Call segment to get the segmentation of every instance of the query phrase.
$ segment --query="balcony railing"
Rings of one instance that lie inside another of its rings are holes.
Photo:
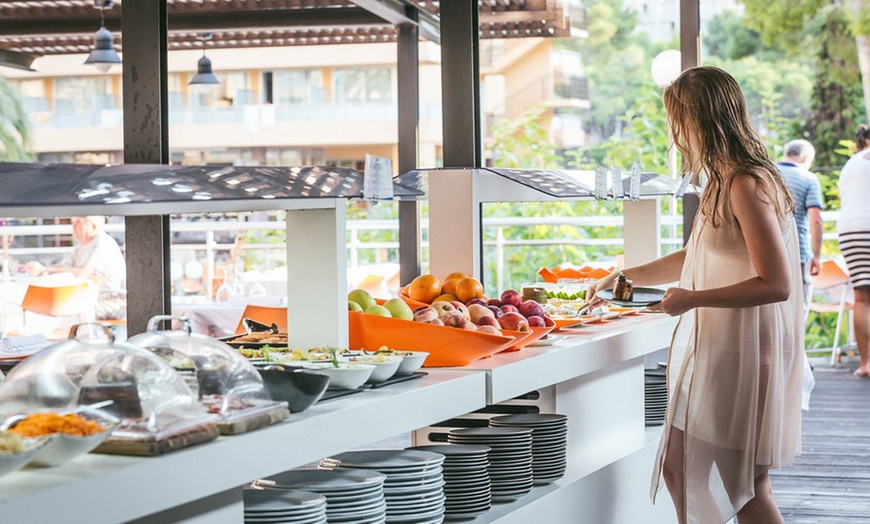
[[[537,249],[553,246],[560,246],[616,248],[623,246],[624,238],[617,236],[569,239],[563,238],[507,239],[506,230],[514,228],[546,225],[556,230],[563,225],[581,228],[611,227],[620,229],[623,225],[623,216],[588,216],[574,217],[525,218],[521,217],[485,218],[482,222],[488,237],[494,238],[483,242],[489,253],[494,252],[496,287],[501,290],[518,283],[508,282],[506,266],[509,257],[508,250],[519,247]],[[230,259],[230,252],[237,247],[233,240],[238,234],[256,231],[266,235],[270,233],[282,234],[286,227],[283,221],[227,221],[172,221],[171,228],[174,238],[172,249],[173,256],[183,256],[192,252],[197,260],[202,262],[208,274],[214,275],[219,261]],[[351,220],[347,222],[348,240],[348,269],[358,269],[363,266],[398,261],[398,241],[363,241],[364,232],[391,232],[390,238],[398,238],[398,220]],[[6,234],[14,238],[35,237],[57,241],[63,236],[68,239],[72,232],[71,225],[0,225],[0,238]],[[7,255],[20,261],[39,258],[43,263],[71,251],[71,247],[46,246],[42,241],[38,247],[9,247]],[[671,252],[682,246],[682,216],[663,215],[661,225],[668,230],[661,242],[663,253]],[[240,244],[242,252],[258,250],[275,254],[271,258],[280,258],[286,251],[286,244],[253,241]],[[424,258],[428,259],[428,220],[422,220]],[[834,224],[839,214],[836,210],[821,213],[825,224]],[[124,225],[112,223],[106,226],[107,231],[116,235],[123,235]],[[837,234],[831,230],[822,236],[827,243],[836,242]]]
[[[260,126],[267,122],[310,121],[365,121],[396,120],[398,116],[397,104],[393,101],[385,102],[359,102],[300,104],[248,105],[224,107],[182,108],[170,108],[169,115],[170,125],[227,124],[255,124]],[[31,120],[35,128],[108,127],[121,129],[123,122],[123,111],[119,109],[101,109],[95,110],[39,111],[30,113]],[[420,104],[420,119],[441,119],[441,104]],[[33,103],[32,108],[44,108],[48,105]]]

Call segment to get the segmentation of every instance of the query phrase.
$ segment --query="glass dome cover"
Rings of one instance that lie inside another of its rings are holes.
[[[274,401],[260,375],[250,362],[228,345],[204,335],[192,333],[189,321],[183,317],[162,315],[153,317],[148,324],[146,332],[130,338],[129,343],[143,348],[166,360],[177,370],[191,372],[196,376],[193,385],[200,401],[210,413],[218,414],[221,422],[232,422],[272,410],[287,407],[287,402]],[[173,320],[182,322],[182,330],[158,330],[160,322]]]
[[[71,329],[69,339],[48,347],[19,364],[9,372],[6,380],[0,387],[0,413],[25,413],[71,409],[110,400],[112,404],[100,408],[96,412],[120,419],[120,423],[110,436],[111,440],[160,441],[202,427],[214,427],[215,420],[198,401],[182,378],[169,364],[152,353],[134,345],[115,341],[109,327],[99,324],[78,324]],[[97,327],[104,333],[105,337],[78,338],[78,331],[83,326]]]

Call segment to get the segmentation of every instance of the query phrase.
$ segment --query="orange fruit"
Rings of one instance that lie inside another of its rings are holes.
[[[461,302],[465,303],[474,298],[479,298],[483,296],[484,289],[481,283],[476,279],[472,277],[468,277],[461,280],[456,286],[455,295]]]
[[[445,294],[456,295],[456,287],[462,279],[460,278],[452,278],[450,279],[445,279],[442,283],[442,293]]]
[[[458,299],[457,297],[451,294],[449,294],[445,293],[435,298],[432,302],[433,304],[436,302],[442,301],[446,302],[457,301]]]
[[[417,277],[408,285],[408,296],[413,299],[421,302],[430,303],[441,294],[441,282],[434,276],[430,274],[425,274]]]
[[[469,276],[461,272],[453,272],[449,274],[444,278],[444,282],[452,279],[456,279],[460,280],[468,277]]]

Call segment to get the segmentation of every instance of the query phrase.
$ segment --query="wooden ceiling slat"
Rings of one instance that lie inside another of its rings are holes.
[[[170,49],[186,49],[199,47],[196,36],[200,32],[212,32],[215,38],[208,45],[212,48],[363,42],[396,41],[396,32],[393,27],[357,7],[351,0],[167,0],[170,23]],[[0,0],[0,18],[9,23],[0,24],[0,47],[11,50],[44,54],[77,53],[88,52],[92,44],[93,33],[99,26],[99,11],[93,8],[93,0]],[[481,37],[496,38],[535,36],[568,36],[570,27],[561,6],[554,0],[481,0]],[[107,27],[114,31],[119,30],[123,4],[117,3],[105,12]],[[440,9],[440,0],[411,0],[418,8],[437,15]],[[115,31],[115,45],[120,52],[120,35]],[[362,18],[369,21],[362,25],[358,23]]]

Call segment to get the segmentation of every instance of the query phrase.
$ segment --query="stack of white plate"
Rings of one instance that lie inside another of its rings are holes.
[[[532,429],[532,465],[534,484],[539,485],[545,485],[559,479],[564,475],[567,464],[567,416],[559,414],[536,414],[530,413],[494,417],[489,420],[490,427],[523,427]]]
[[[252,487],[276,490],[304,490],[322,494],[326,499],[326,510],[327,522],[332,523],[383,524],[386,518],[386,504],[384,496],[384,485],[385,475],[374,471],[359,469],[343,469],[334,471],[316,470],[291,470],[254,482]]]
[[[490,447],[488,471],[491,483],[492,501],[497,503],[512,501],[529,492],[533,485],[532,452],[532,428],[498,427],[487,427],[485,428],[466,428],[449,430],[448,438],[449,444],[463,444],[482,445]]]
[[[487,457],[491,447],[478,445],[449,445],[430,445],[413,447],[408,449],[438,453],[445,456],[445,461],[443,467],[445,501],[445,520],[460,520],[472,518],[484,513],[491,508],[491,485],[487,468],[490,464]]]
[[[323,495],[307,491],[295,490],[279,490],[247,489],[243,491],[244,509],[244,520],[246,524],[275,523],[316,524],[327,524],[326,500]]]
[[[645,422],[646,426],[662,425],[664,422],[668,399],[667,397],[666,368],[659,367],[655,369],[645,369]]]
[[[340,471],[344,468],[354,468],[374,470],[386,475],[383,489],[386,501],[386,523],[436,524],[443,521],[445,509],[444,481],[442,465],[445,459],[443,455],[430,452],[410,450],[368,450],[347,452],[321,461],[320,468]]]

